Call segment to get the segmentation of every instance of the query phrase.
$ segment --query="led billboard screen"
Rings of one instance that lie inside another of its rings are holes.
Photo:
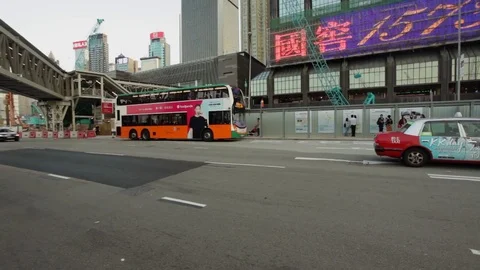
[[[461,0],[461,7],[462,21],[458,23],[458,13],[459,9],[458,0],[416,0],[387,5],[384,5],[322,18],[322,23],[313,27],[315,48],[323,54],[326,59],[339,58],[376,52],[400,50],[456,42],[459,24],[461,27],[463,41],[467,40],[480,39],[480,0]],[[272,52],[273,64],[301,61],[307,58],[307,36],[304,31],[289,30],[275,33],[272,38],[274,48]]]

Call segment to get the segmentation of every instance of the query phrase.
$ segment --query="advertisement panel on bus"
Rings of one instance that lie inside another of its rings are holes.
[[[117,126],[122,126],[121,137],[132,138],[139,137],[145,139],[165,138],[170,139],[199,139],[210,140],[209,136],[216,139],[224,139],[239,138],[247,133],[247,127],[240,121],[236,121],[232,114],[232,105],[229,98],[220,98],[216,99],[190,100],[119,106],[118,111],[122,117]]]

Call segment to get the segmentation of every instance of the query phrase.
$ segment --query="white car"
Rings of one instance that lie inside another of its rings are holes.
[[[19,141],[20,139],[20,137],[18,133],[10,128],[11,127],[0,127],[0,141],[6,141],[10,140]]]

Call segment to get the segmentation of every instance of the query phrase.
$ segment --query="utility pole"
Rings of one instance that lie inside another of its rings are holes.
[[[251,107],[251,92],[252,84],[251,86],[252,74],[252,39],[251,41],[252,33],[251,12],[251,0],[248,0],[247,5],[248,5],[247,9],[248,31],[248,50],[249,56],[248,85],[248,104],[247,108],[250,109]]]
[[[458,49],[457,54],[457,87],[456,92],[457,100],[460,101],[460,91],[462,75],[461,72],[462,71],[461,66],[464,63],[461,63],[461,31],[462,21],[461,11],[462,5],[461,0],[458,0],[458,38],[457,45]]]

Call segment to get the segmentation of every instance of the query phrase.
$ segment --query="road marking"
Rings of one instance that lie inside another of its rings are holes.
[[[194,149],[201,149],[205,150],[209,148],[205,147],[194,147]]]
[[[275,140],[254,140],[249,143],[259,143],[268,144],[266,143],[276,144],[280,143],[283,141]]]
[[[253,164],[237,163],[213,162],[211,161],[209,161],[204,162],[208,164],[225,165],[242,166],[258,167],[273,168],[277,168],[284,169],[287,167],[283,166],[269,165]]]
[[[202,208],[206,207],[206,204],[202,204],[194,202],[184,200],[168,197],[163,197],[160,199],[176,203],[192,206],[200,208]]]
[[[468,181],[480,182],[480,177],[468,176],[449,175],[431,174],[427,174],[430,178],[437,179],[455,180]]]
[[[317,161],[328,161],[337,162],[354,163],[362,163],[362,161],[356,161],[340,159],[321,158],[317,158],[301,157],[295,157],[296,160],[300,160]]]
[[[373,141],[369,142],[371,141],[354,141],[353,144],[364,145],[373,145]]]
[[[390,164],[394,164],[394,162],[386,161],[375,161],[365,160],[361,161],[355,160],[335,159],[327,158],[320,158],[302,157],[295,157],[296,160],[316,161],[328,161],[335,162],[352,163],[356,163],[366,165],[375,165]]]
[[[395,164],[395,161],[374,161],[364,160],[361,162],[365,165],[376,165],[391,164]]]
[[[349,148],[337,147],[316,147],[317,149],[332,150],[366,150],[370,151],[375,149],[372,148],[367,148],[353,147]]]
[[[480,250],[470,249],[471,252],[475,255],[480,255]]]
[[[60,175],[54,174],[48,174],[49,176],[58,178],[63,179],[70,179],[70,177]]]
[[[86,152],[84,153],[91,154],[100,155],[104,155],[119,156],[124,156],[124,154],[111,153],[107,153],[93,152]]]

